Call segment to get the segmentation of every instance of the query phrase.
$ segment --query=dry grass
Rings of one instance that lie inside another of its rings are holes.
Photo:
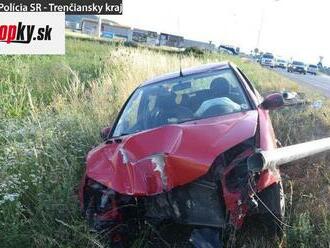
[[[117,44],[76,39],[69,38],[67,42],[67,56],[27,56],[1,57],[0,100],[0,144],[3,148],[0,153],[0,247],[105,247],[102,237],[89,233],[85,223],[79,213],[75,191],[84,167],[84,156],[89,149],[100,142],[98,135],[100,128],[111,122],[125,100],[135,87],[145,80],[157,75],[179,69],[179,58],[177,52],[128,47]],[[287,222],[294,227],[287,229],[286,247],[329,247],[330,235],[329,196],[330,172],[328,163],[329,157],[320,156],[306,160],[284,169],[287,194],[288,209]],[[287,108],[273,113],[272,116],[277,136],[284,145],[292,144],[329,135],[330,118],[329,103],[325,101],[324,108],[314,109],[309,106],[297,108]],[[182,62],[183,67],[224,60],[229,60],[239,65],[261,92],[286,89],[300,90],[297,84],[271,71],[239,58],[215,54],[196,55],[184,55]],[[265,240],[251,238],[246,242],[245,247],[265,247]],[[141,247],[145,245],[143,236],[134,247]],[[316,99],[320,96],[312,96],[307,92],[309,98]]]

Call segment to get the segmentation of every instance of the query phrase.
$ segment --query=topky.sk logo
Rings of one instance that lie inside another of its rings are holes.
[[[36,28],[36,25],[26,25],[21,22],[16,23],[18,24],[8,25],[1,25],[1,22],[0,25],[0,42],[6,42],[7,44],[14,43],[23,43],[28,44],[32,42],[30,41],[51,41],[52,37],[52,27],[49,26],[51,25],[45,25],[44,27],[40,27]]]

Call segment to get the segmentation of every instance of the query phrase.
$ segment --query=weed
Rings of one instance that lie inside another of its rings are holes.
[[[103,247],[107,244],[99,235],[89,233],[87,226],[80,214],[76,192],[84,167],[84,159],[87,152],[100,142],[99,129],[112,121],[123,103],[136,86],[145,80],[157,75],[179,70],[179,55],[177,51],[130,46],[75,38],[67,38],[67,54],[63,56],[2,56],[0,72],[0,205],[0,247]],[[327,163],[329,159],[323,156],[295,164],[282,170],[287,176],[286,185],[292,184],[292,204],[288,205],[288,221],[292,228],[288,228],[286,242],[288,247],[329,247],[330,220],[329,213],[329,183],[330,173]],[[325,102],[324,107],[316,110],[307,106],[299,108],[286,108],[272,114],[273,121],[277,136],[285,145],[292,144],[329,135],[329,104]],[[256,64],[227,55],[206,53],[200,54],[189,53],[183,54],[182,63],[184,67],[225,60],[233,61],[243,70],[261,92],[286,89],[301,90],[298,85],[272,71],[262,68]],[[265,240],[252,239],[246,244],[251,247],[264,247]],[[146,239],[143,235],[133,243],[135,247],[142,247]]]

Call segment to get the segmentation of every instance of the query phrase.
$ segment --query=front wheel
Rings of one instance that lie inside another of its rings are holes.
[[[284,230],[285,224],[284,226],[285,204],[285,197],[283,189],[283,186],[281,182],[274,184],[261,192],[259,196],[264,204],[261,203],[260,200],[258,201],[259,207],[259,219],[261,220],[261,224],[265,227],[268,234],[272,239],[282,240],[284,235]]]

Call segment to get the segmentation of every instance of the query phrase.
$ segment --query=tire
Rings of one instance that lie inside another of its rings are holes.
[[[285,198],[283,188],[283,186],[281,182],[274,184],[261,192],[259,196],[262,200],[265,205],[271,210],[272,214],[263,206],[261,202],[258,201],[259,205],[259,218],[264,226],[269,237],[275,240],[282,240],[284,235],[284,227],[283,223],[285,214]],[[276,218],[273,216],[275,214]]]

